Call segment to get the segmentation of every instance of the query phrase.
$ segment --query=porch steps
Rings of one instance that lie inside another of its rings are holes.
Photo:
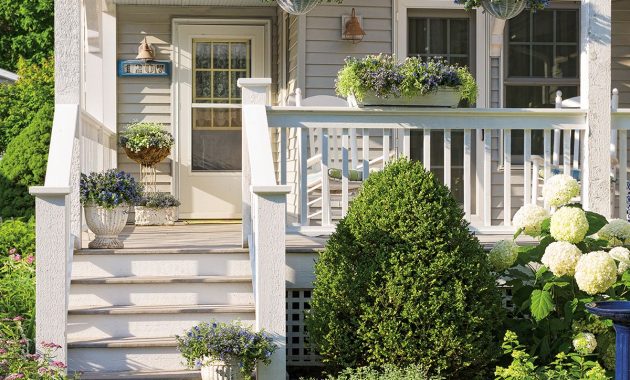
[[[70,291],[70,306],[68,312],[68,363],[70,371],[82,372],[81,379],[198,379],[200,373],[187,370],[177,349],[175,336],[199,322],[214,320],[226,322],[240,320],[247,325],[255,322],[255,313],[250,262],[247,250],[228,247],[209,248],[180,246],[155,249],[79,250],[75,252]]]

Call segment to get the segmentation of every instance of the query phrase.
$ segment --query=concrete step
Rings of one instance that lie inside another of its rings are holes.
[[[81,380],[108,380],[131,379],[154,380],[176,380],[201,379],[200,371],[134,371],[112,372],[107,372],[82,372],[80,376]]]
[[[67,335],[69,340],[76,341],[107,339],[114,337],[129,336],[145,338],[156,338],[180,334],[185,330],[202,321],[215,320],[225,322],[240,320],[246,324],[253,324],[255,320],[255,308],[253,304],[243,305],[180,305],[140,306],[132,305],[97,307],[74,307],[69,310]]]
[[[214,305],[218,304],[229,305],[248,305],[254,303],[251,277],[247,276],[121,276],[117,277],[73,278],[70,291],[70,308],[80,308],[86,306],[102,306],[125,305],[149,306],[205,304]]]
[[[174,249],[152,250],[83,250],[75,252],[72,268],[72,278],[132,277],[130,276],[147,277],[172,276],[178,277],[187,276],[251,276],[251,269],[248,251],[242,250],[175,249]]]

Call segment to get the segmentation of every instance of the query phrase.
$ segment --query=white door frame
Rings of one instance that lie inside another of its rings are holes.
[[[172,111],[171,125],[175,142],[173,154],[172,152],[173,161],[172,174],[173,172],[172,187],[172,193],[179,198],[181,193],[180,182],[180,159],[179,155],[181,150],[180,143],[179,128],[181,113],[181,96],[179,92],[179,69],[180,64],[179,59],[180,48],[179,50],[180,26],[186,26],[264,26],[264,66],[263,71],[265,77],[271,77],[272,58],[271,39],[271,30],[272,22],[268,19],[207,19],[185,18],[175,18],[172,22],[172,49],[171,58],[173,63],[171,87]]]

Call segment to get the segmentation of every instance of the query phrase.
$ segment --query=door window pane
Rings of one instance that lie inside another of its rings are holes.
[[[408,51],[410,56],[417,56],[423,58],[437,57],[442,58],[451,63],[455,63],[465,66],[470,66],[470,41],[471,35],[470,29],[471,27],[469,18],[427,17],[411,17],[408,21]]]

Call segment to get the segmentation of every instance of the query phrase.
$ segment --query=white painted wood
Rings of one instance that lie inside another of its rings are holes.
[[[627,130],[618,131],[619,143],[619,166],[618,164],[619,176],[618,186],[619,188],[619,219],[627,219],[628,215],[627,210],[628,204],[627,200],[628,196],[628,189],[627,185],[628,181],[628,177],[627,173],[628,169],[628,157]]]
[[[347,215],[349,200],[349,139],[347,128],[342,131],[342,217],[345,217]]]
[[[571,131],[563,131],[563,172],[566,176],[571,174],[571,144],[572,140],[571,135]]]
[[[554,130],[553,147],[553,164],[556,168],[559,166],[560,148],[561,132],[558,128]],[[555,101],[555,109],[562,109],[562,92],[557,90]]]
[[[512,177],[511,166],[511,131],[507,130],[509,131],[504,131],[504,201],[504,226],[511,226],[511,221],[512,213],[511,209],[512,193],[511,188],[512,186],[511,181]]]
[[[370,170],[370,129],[363,129],[362,138],[362,152],[363,156],[362,165],[363,181],[367,180]]]
[[[538,205],[538,192],[539,188],[538,179],[538,175],[540,168],[539,160],[534,160],[532,164],[531,182],[532,184],[532,192],[531,203],[535,205]]]
[[[390,152],[390,141],[391,131],[388,129],[383,129],[383,156],[382,154],[383,162],[383,170],[387,164],[389,160]]]
[[[451,130],[444,130],[443,146],[444,158],[444,182],[445,186],[451,188],[451,147],[452,143],[451,138]]]
[[[308,164],[307,160],[308,154],[308,138],[309,132],[305,129],[299,129],[298,131],[300,139],[299,150],[299,165],[300,169],[298,174],[299,182],[299,189],[300,213],[299,218],[301,225],[306,225],[308,221],[309,208],[308,205]]]
[[[485,129],[484,132],[483,150],[484,154],[483,167],[483,198],[484,202],[482,206],[483,214],[483,225],[487,227],[491,226],[491,205],[492,193],[491,189],[492,161],[492,131],[489,129]]]
[[[430,170],[431,168],[431,130],[429,129],[424,129],[423,132],[423,164],[426,170]],[[409,153],[408,155],[406,151],[406,156],[409,157]]]
[[[328,174],[329,164],[329,138],[327,129],[323,129],[321,135],[321,158],[322,202],[322,224],[325,226],[331,225],[330,202],[330,182]]]
[[[472,209],[472,194],[471,185],[472,181],[471,172],[472,146],[471,129],[465,129],[464,132],[464,211],[469,221],[472,214],[471,207]]]
[[[354,168],[356,168],[358,165],[359,160],[358,159],[357,132],[356,129],[353,128],[349,130],[350,136],[350,166]]]
[[[544,177],[544,181],[548,180],[551,176],[552,155],[551,148],[551,131],[545,129],[544,134]],[[546,200],[545,203],[544,208],[549,208],[548,202]]]
[[[524,206],[532,202],[531,198],[532,188],[532,177],[531,170],[532,172],[531,153],[531,130],[527,129],[528,130],[524,130],[524,149],[523,147],[524,155]]]

